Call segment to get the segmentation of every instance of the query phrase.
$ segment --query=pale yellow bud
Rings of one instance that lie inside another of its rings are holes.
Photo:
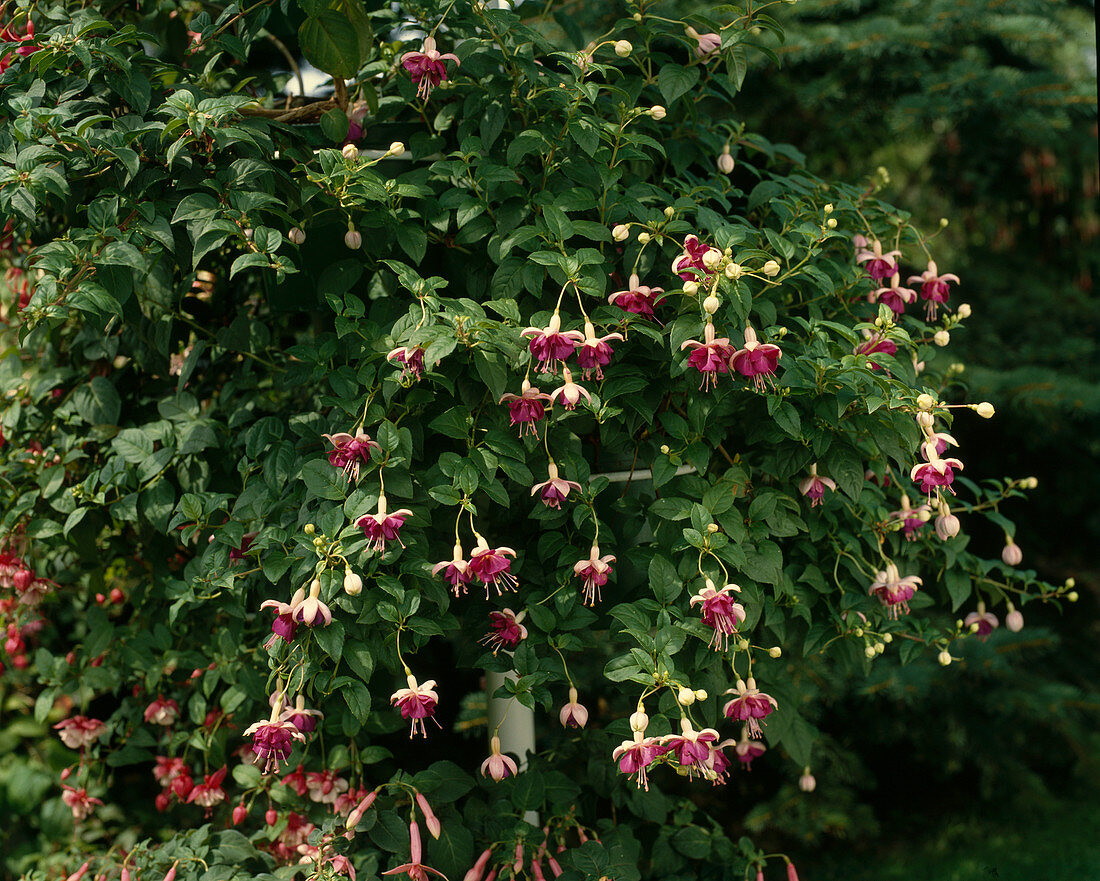
[[[950,342],[950,333],[946,330],[941,329],[934,334],[933,341],[938,347],[946,347]]]
[[[980,417],[986,419],[992,418],[995,414],[994,406],[988,402],[981,402],[976,406],[975,410]]]
[[[970,317],[972,313],[972,309],[969,303],[964,303],[959,305],[958,309],[956,311],[957,316],[961,319],[965,319]]]
[[[946,667],[952,663],[952,658],[950,654],[947,650],[944,650],[939,653],[938,657],[938,661],[941,665]]]
[[[709,270],[714,270],[720,262],[723,256],[721,252],[716,249],[712,248],[705,252],[702,258],[702,261],[705,267]]]
[[[356,596],[361,593],[363,586],[362,579],[349,568],[345,569],[345,576],[343,582],[343,587],[346,593],[350,596]]]
[[[834,205],[831,203],[825,205],[823,210],[826,215],[831,214],[834,210]]]
[[[692,705],[696,699],[696,694],[692,689],[685,687],[681,687],[677,694],[677,700],[679,704],[686,707]]]
[[[346,144],[341,151],[344,158],[349,161],[353,161],[357,160],[359,153],[358,148],[353,144]]]
[[[624,224],[619,224],[612,228],[612,234],[614,241],[619,242],[625,241],[629,236],[629,227]]]
[[[934,398],[930,395],[926,393],[923,393],[917,397],[916,402],[917,406],[922,410],[931,410],[935,404]]]
[[[626,40],[619,40],[614,45],[615,54],[624,58],[629,56],[633,50],[632,44]]]
[[[648,243],[652,237],[648,232],[643,231],[638,234],[637,239],[639,243],[644,244]]]
[[[774,260],[769,260],[762,266],[762,271],[766,276],[771,277],[778,275],[781,270],[780,264]]]
[[[837,220],[834,218],[829,218],[826,222],[826,226],[830,229],[835,229],[837,226]]]
[[[768,653],[771,658],[776,659],[782,656],[782,650],[780,646],[774,646],[769,649]]]
[[[693,296],[697,294],[699,289],[698,283],[691,281],[686,281],[683,286],[683,292],[689,296]]]
[[[718,525],[714,523],[707,524],[707,532],[713,535],[719,531]]]
[[[667,114],[665,107],[661,105],[653,105],[647,112],[654,120],[659,121],[664,119]]]
[[[390,146],[388,151],[390,155],[395,156],[403,155],[406,151],[405,144],[399,141],[394,141]]]
[[[703,309],[707,314],[712,315],[717,311],[720,305],[719,299],[712,295],[706,298],[703,302]]]
[[[312,523],[307,523],[304,527],[304,532],[308,535],[313,535],[315,532],[315,525]]]
[[[870,659],[876,657],[876,651],[874,645],[867,645],[864,651],[866,657]]]
[[[742,265],[735,263],[730,263],[725,267],[724,274],[732,280],[742,277],[744,271]]]
[[[694,693],[696,700],[701,701],[705,701],[708,697],[708,692],[704,689],[697,689]]]
[[[1078,601],[1079,597],[1077,591],[1070,591],[1066,596],[1067,600],[1074,603]]]
[[[671,206],[667,206],[663,211],[664,216],[669,219],[672,219],[676,213],[674,208]]]
[[[660,452],[664,455],[668,455],[670,451],[670,447],[666,444],[660,447]]]

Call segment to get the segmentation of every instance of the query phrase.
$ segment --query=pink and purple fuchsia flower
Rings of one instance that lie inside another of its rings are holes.
[[[901,254],[900,250],[895,250],[883,253],[881,241],[875,240],[869,243],[864,238],[862,249],[858,250],[856,256],[856,263],[866,263],[865,270],[872,279],[880,281],[893,275],[898,272],[898,264],[894,258],[899,258]]]
[[[710,269],[704,264],[703,256],[712,250],[711,246],[703,244],[695,235],[689,235],[684,239],[683,252],[672,262],[672,272],[678,275],[684,281],[696,281],[700,274],[705,275],[710,274]]]
[[[708,577],[700,594],[692,596],[689,604],[693,607],[700,604],[703,623],[715,630],[709,646],[717,651],[726,651],[728,647],[728,638],[737,633],[737,628],[746,618],[745,608],[731,597],[729,592],[740,592],[740,587],[735,584],[728,584],[719,590]]]
[[[717,384],[717,376],[729,372],[729,361],[734,352],[729,339],[725,337],[717,338],[713,323],[709,321],[705,324],[703,341],[687,340],[681,344],[681,350],[691,347],[692,351],[688,358],[688,363],[702,374],[701,390],[705,391]]]
[[[500,611],[489,611],[489,632],[478,641],[488,646],[495,656],[500,650],[514,650],[527,636],[527,630],[522,624],[525,613],[521,611],[518,615],[510,609],[506,608]]]
[[[613,333],[600,337],[596,337],[594,325],[586,320],[584,341],[577,352],[577,363],[583,370],[582,379],[589,380],[594,372],[598,382],[604,379],[602,368],[610,363],[614,351],[609,342],[615,340],[619,341],[623,340],[622,334]]]
[[[936,442],[929,442],[922,445],[922,453],[928,461],[915,465],[911,470],[911,479],[919,484],[922,492],[929,494],[935,489],[942,488],[954,494],[951,485],[954,479],[954,470],[962,470],[963,464],[956,458],[941,458],[936,451]]]
[[[537,423],[545,417],[546,403],[551,401],[551,396],[541,392],[536,388],[525,378],[522,383],[520,395],[509,393],[502,396],[500,403],[505,403],[509,409],[511,425],[520,425],[520,438],[526,433],[538,438]]]
[[[723,712],[728,719],[747,723],[746,727],[750,738],[762,738],[763,720],[778,707],[777,701],[769,695],[759,691],[754,678],[749,677],[747,683],[739,678],[734,689],[729,689],[724,693],[737,695],[725,705]]]
[[[253,738],[252,752],[256,755],[257,764],[262,763],[262,772],[267,773],[277,770],[281,764],[287,760],[292,752],[294,740],[305,742],[305,737],[292,722],[282,719],[282,702],[281,697],[274,702],[269,720],[255,723],[245,730],[244,736]]]
[[[499,597],[505,589],[515,590],[518,582],[514,574],[510,571],[511,562],[508,557],[514,558],[516,552],[509,547],[490,548],[483,537],[478,536],[478,542],[468,564],[468,572],[486,586],[486,596],[488,600],[490,587],[495,587]]]
[[[607,582],[608,578],[612,571],[611,563],[616,562],[616,557],[612,555],[600,556],[600,549],[597,544],[593,544],[590,551],[590,557],[579,561],[574,566],[574,575],[582,579],[584,594],[583,604],[592,606],[601,599],[600,590]]]
[[[433,88],[449,78],[445,61],[453,61],[457,67],[460,63],[456,55],[450,53],[442,54],[437,50],[435,39],[429,36],[425,38],[420,51],[411,51],[402,55],[401,64],[409,73],[413,84],[418,86],[417,95],[427,101]]]
[[[440,723],[433,718],[438,702],[438,695],[434,689],[436,684],[435,680],[428,680],[420,685],[411,672],[407,671],[407,687],[398,690],[391,695],[391,705],[397,707],[402,717],[410,721],[410,739],[414,737],[418,730],[426,739],[427,734],[424,722],[426,718]]]
[[[909,277],[907,282],[911,284],[921,282],[920,297],[926,301],[926,317],[929,322],[936,320],[938,306],[946,304],[949,297],[949,283],[959,284],[960,280],[956,275],[949,273],[940,276],[936,263],[930,259],[927,268],[922,274]]]
[[[464,559],[464,552],[460,542],[455,542],[452,559],[436,563],[431,570],[434,576],[443,571],[445,580],[451,585],[453,592],[456,597],[465,592],[467,586],[475,575],[469,570],[469,562]]]
[[[571,491],[581,491],[581,484],[560,478],[556,462],[550,461],[548,465],[548,480],[533,486],[531,490],[531,496],[539,494],[541,500],[547,508],[559,510],[561,506],[561,502],[566,500]]]
[[[640,279],[635,273],[628,278],[628,289],[612,293],[608,298],[609,304],[614,305],[629,313],[635,314],[645,318],[655,318],[654,308],[661,300],[665,292],[663,288],[640,285]]]
[[[889,562],[884,570],[877,573],[876,580],[869,586],[869,592],[872,596],[876,596],[886,607],[888,616],[895,619],[901,614],[908,614],[909,610],[908,602],[917,591],[922,582],[921,578],[917,576],[900,577],[897,566],[893,562]]]
[[[561,331],[561,318],[559,312],[555,309],[546,328],[529,327],[521,332],[521,336],[530,338],[528,346],[530,352],[537,362],[538,371],[556,374],[561,363],[572,357],[577,347],[584,343],[584,334],[579,331]]]
[[[327,434],[323,435],[332,445],[334,449],[328,453],[328,459],[331,465],[344,471],[353,480],[358,480],[361,465],[371,463],[370,449],[381,449],[380,445],[371,439],[361,428],[357,428],[355,434],[339,433],[332,435]]]
[[[386,541],[395,541],[404,548],[404,543],[400,540],[399,533],[405,522],[413,513],[408,509],[400,509],[391,513],[387,513],[387,499],[384,493],[379,496],[376,513],[367,515],[359,519],[357,524],[363,531],[368,540],[367,549],[376,550],[380,553],[385,553]]]
[[[826,489],[836,491],[836,483],[829,478],[820,476],[817,470],[817,462],[811,465],[810,475],[799,482],[799,490],[802,495],[810,499],[812,507],[821,505]]]
[[[869,303],[881,303],[891,309],[895,316],[902,315],[905,311],[906,306],[916,300],[916,291],[900,286],[900,274],[896,272],[891,276],[890,285],[879,288],[869,293],[867,298]]]
[[[749,325],[744,332],[745,345],[731,356],[729,364],[731,369],[752,380],[757,391],[762,392],[766,391],[768,382],[774,387],[774,376],[782,351],[775,344],[760,343],[753,328]]]

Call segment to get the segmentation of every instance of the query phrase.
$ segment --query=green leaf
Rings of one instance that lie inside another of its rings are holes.
[[[335,143],[340,144],[348,137],[349,127],[348,119],[344,111],[336,106],[323,114],[320,120],[321,129],[326,138]]]
[[[325,9],[307,18],[300,27],[298,32],[300,47],[307,60],[316,67],[334,77],[349,79],[357,74],[361,61],[360,46],[357,30],[347,15],[333,9]]]
[[[310,492],[320,498],[334,500],[344,500],[348,487],[348,480],[343,471],[334,467],[325,460],[313,460],[308,462],[302,467],[301,476]]]
[[[89,384],[77,389],[73,395],[74,405],[79,415],[90,423],[113,425],[117,424],[121,410],[121,399],[113,384],[103,376],[95,376]]]
[[[683,590],[683,584],[674,566],[664,556],[656,555],[650,563],[648,572],[651,589],[659,602],[666,604],[673,602]]]
[[[675,101],[693,88],[700,79],[700,71],[698,66],[686,68],[675,64],[665,63],[658,74],[658,87],[668,105],[672,105]]]

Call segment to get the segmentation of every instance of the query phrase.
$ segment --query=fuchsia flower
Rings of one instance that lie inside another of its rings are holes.
[[[863,248],[856,253],[856,263],[866,263],[865,270],[870,277],[878,281],[891,276],[898,272],[898,265],[892,258],[899,258],[901,253],[898,249],[883,254],[881,242],[874,240],[868,249],[865,243]]]
[[[304,734],[312,733],[316,728],[316,721],[314,717],[323,718],[323,713],[317,710],[306,709],[303,695],[299,694],[296,699],[294,708],[287,708],[283,713],[282,720],[287,721],[294,725],[296,729]]]
[[[418,825],[414,819],[410,824],[410,862],[399,866],[393,869],[382,872],[381,875],[407,874],[411,881],[428,881],[428,873],[430,872],[442,878],[446,881],[446,877],[436,869],[422,865],[422,845]]]
[[[728,584],[721,589],[717,589],[712,581],[708,578],[703,589],[691,598],[690,603],[692,607],[700,603],[703,623],[715,631],[709,646],[718,651],[726,651],[728,647],[728,637],[737,633],[737,626],[746,619],[746,610],[729,595],[731,591],[740,592],[740,587],[735,584]]]
[[[392,513],[387,513],[387,499],[384,493],[379,496],[376,513],[367,515],[358,520],[357,525],[362,528],[368,540],[368,548],[385,554],[386,541],[396,541],[403,548],[405,547],[399,536],[399,532],[404,523],[413,513],[408,509],[400,509]]]
[[[758,740],[752,740],[748,738],[747,726],[742,734],[742,738],[735,745],[735,751],[739,762],[745,766],[746,770],[751,770],[751,763],[765,753],[767,749],[763,743]]]
[[[699,371],[703,377],[700,389],[706,391],[717,382],[717,375],[729,372],[729,360],[734,351],[728,337],[716,338],[714,324],[708,320],[704,328],[704,341],[688,340],[681,343],[681,351],[689,347],[693,349],[688,359],[688,363]]]
[[[156,756],[156,765],[153,770],[153,774],[158,783],[163,786],[167,786],[174,780],[188,770],[183,758]]]
[[[179,718],[179,707],[177,702],[171,699],[165,700],[162,695],[157,698],[146,707],[143,715],[146,722],[164,726],[171,726]]]
[[[435,575],[444,570],[444,578],[451,586],[456,597],[460,596],[460,589],[465,594],[465,587],[474,577],[469,568],[469,564],[463,557],[463,549],[461,543],[455,543],[453,551],[453,556],[452,560],[436,563],[432,568],[432,574]]]
[[[319,772],[309,772],[306,776],[306,785],[311,801],[323,804],[335,804],[341,793],[347,792],[349,786],[348,781],[338,776],[334,770],[325,769]]]
[[[354,436],[347,433],[327,434],[323,435],[335,448],[328,453],[328,459],[331,465],[340,468],[354,480],[358,480],[361,464],[370,464],[371,460],[370,452],[372,448],[381,449],[380,445],[371,439],[361,428],[357,428]]]
[[[583,603],[593,607],[600,599],[600,588],[605,585],[612,570],[611,563],[616,561],[616,557],[612,555],[600,556],[600,550],[597,544],[593,544],[590,551],[590,558],[578,561],[574,566],[574,574],[583,579],[584,598]]]
[[[836,491],[836,483],[829,478],[819,476],[817,470],[817,462],[811,465],[810,475],[799,482],[799,489],[800,493],[811,500],[811,507],[820,505],[826,489]]]
[[[71,749],[82,750],[88,747],[102,736],[106,730],[105,724],[98,719],[77,715],[62,721],[54,725],[54,729],[59,731],[59,736],[64,745]]]
[[[712,274],[703,262],[703,258],[706,253],[712,250],[711,246],[703,244],[695,235],[689,235],[684,240],[683,253],[673,260],[671,270],[684,281],[697,281],[698,275],[692,269],[697,270],[704,275]]]
[[[508,756],[501,753],[499,736],[494,735],[491,739],[491,754],[481,765],[481,774],[498,782],[509,776],[514,776],[519,772],[516,763]]]
[[[441,54],[437,51],[435,39],[429,36],[425,38],[420,51],[411,51],[403,54],[400,60],[402,65],[409,73],[413,84],[418,86],[417,95],[427,101],[433,88],[449,78],[445,61],[450,60],[459,65],[459,59],[452,53]]]
[[[412,673],[407,671],[407,688],[399,689],[391,695],[390,703],[399,709],[400,714],[410,722],[410,740],[418,731],[426,738],[427,734],[424,721],[430,718],[438,724],[434,716],[439,697],[434,688],[436,684],[435,680],[428,680],[422,685],[418,684]]]
[[[880,353],[892,356],[896,355],[898,348],[896,343],[883,335],[877,334],[870,335],[867,341],[858,346],[854,350],[854,354],[862,354],[866,356],[870,356],[874,354]],[[881,369],[878,364],[871,360],[870,367],[873,370]]]
[[[506,403],[510,412],[510,425],[520,425],[520,437],[524,436],[525,428],[533,436],[538,437],[538,432],[535,423],[544,419],[546,406],[543,402],[551,401],[551,396],[541,392],[530,384],[525,377],[521,387],[521,394],[517,395],[509,393],[502,396],[499,403]]]
[[[402,365],[401,379],[410,376],[417,382],[423,374],[424,370],[423,358],[425,350],[420,345],[412,347],[398,347],[390,351],[387,355],[387,360],[395,361]]]
[[[293,621],[309,626],[328,626],[332,620],[332,613],[325,603],[320,600],[321,581],[315,577],[311,582],[308,596],[298,602],[292,613]]]
[[[877,597],[886,607],[889,617],[895,619],[901,614],[908,614],[909,610],[908,603],[918,589],[922,582],[921,578],[917,576],[900,577],[897,567],[893,562],[889,562],[884,571],[879,571],[876,576],[876,581],[872,583],[869,589],[870,594]]]
[[[950,273],[940,276],[935,261],[929,260],[927,268],[922,274],[909,277],[907,283],[921,282],[920,297],[926,301],[926,316],[928,321],[934,321],[937,315],[938,305],[946,305],[949,295],[949,283],[953,282],[957,284],[961,281],[956,275]]]
[[[582,397],[591,404],[591,395],[587,390],[573,381],[570,369],[563,366],[562,371],[564,384],[551,393],[551,397],[554,402],[560,404],[567,410],[573,410]]]
[[[999,621],[996,615],[987,611],[984,602],[979,602],[977,611],[969,613],[964,620],[964,624],[968,629],[977,624],[976,638],[984,642],[999,625]]]
[[[35,36],[35,29],[33,21],[28,17],[23,33],[18,32],[13,25],[9,24],[0,31],[0,42],[26,43],[15,50],[14,56],[26,57],[39,50],[40,46],[32,42]],[[6,53],[0,59],[0,73],[6,71],[13,61],[13,53]]]
[[[922,451],[927,460],[925,463],[919,463],[911,469],[911,479],[920,484],[921,491],[925,493],[931,493],[934,488],[941,487],[954,494],[951,484],[953,482],[955,469],[962,470],[963,464],[956,458],[941,459],[933,443],[929,442],[922,445]]]
[[[571,686],[569,692],[569,700],[562,708],[559,714],[559,718],[563,727],[569,727],[584,728],[587,722],[589,714],[587,708],[578,702],[578,693],[576,688]]]
[[[927,462],[928,458],[928,451],[926,447],[931,448],[931,444],[934,440],[935,445],[934,447],[936,454],[941,455],[945,452],[949,446],[953,446],[958,447],[958,442],[953,436],[945,432],[932,432],[927,434],[925,443],[921,447],[921,455]]]
[[[612,293],[608,298],[609,304],[615,305],[627,312],[647,318],[654,318],[654,307],[661,301],[664,289],[656,287],[641,286],[639,278],[636,274],[631,274],[628,281],[628,289]]]
[[[231,549],[229,556],[231,562],[236,561],[243,560],[256,539],[258,532],[251,532],[242,536],[241,543],[238,547]]]
[[[266,600],[260,605],[260,609],[271,608],[275,610],[275,618],[272,624],[272,631],[273,635],[263,647],[270,648],[279,637],[287,642],[293,641],[297,626],[294,619],[294,614],[301,602],[305,600],[306,594],[304,589],[299,588],[294,594],[289,604],[276,600]]]
[[[906,305],[916,300],[916,292],[912,289],[900,287],[900,275],[897,271],[893,273],[889,287],[881,287],[868,294],[867,301],[872,304],[880,302],[890,308],[895,315],[904,314]]]
[[[919,531],[925,526],[930,517],[931,507],[927,504],[921,504],[916,508],[912,508],[908,495],[903,495],[900,509],[890,513],[891,520],[899,520],[903,522],[903,533],[906,540],[915,540]]]
[[[531,492],[532,496],[538,493],[545,506],[552,509],[560,510],[561,502],[567,498],[571,490],[581,491],[581,485],[577,482],[565,480],[559,477],[557,465],[551,460],[548,465],[548,471],[549,479],[532,487]]]
[[[515,590],[518,583],[517,579],[510,571],[510,561],[508,557],[515,557],[515,551],[509,547],[490,548],[484,538],[479,535],[477,544],[468,564],[468,572],[486,586],[486,595],[488,599],[490,586],[496,587],[499,597],[504,589]]]
[[[583,370],[583,379],[588,380],[594,371],[598,381],[602,381],[604,377],[602,367],[609,364],[613,355],[613,351],[608,341],[615,340],[624,340],[622,334],[614,333],[597,338],[593,324],[586,320],[584,340],[577,353],[578,364]]]
[[[221,785],[227,774],[227,765],[223,767],[212,774],[204,775],[203,782],[193,787],[187,798],[187,803],[197,803],[205,808],[208,816],[213,806],[225,800],[226,794]]]
[[[293,740],[305,741],[304,735],[289,721],[281,720],[282,704],[281,699],[277,699],[268,720],[254,723],[244,731],[244,736],[253,738],[252,751],[257,759],[257,764],[262,760],[264,774],[278,769],[279,765],[288,759],[293,749]]]
[[[638,787],[648,791],[648,768],[664,751],[655,738],[646,738],[636,731],[633,740],[624,740],[612,753],[613,760],[618,761],[620,772],[629,776],[635,776]]]
[[[537,360],[537,370],[556,374],[559,364],[572,356],[576,348],[584,342],[584,334],[579,331],[561,331],[561,320],[559,312],[555,310],[546,328],[529,327],[521,332],[521,336],[530,337],[529,350]]]
[[[694,50],[696,57],[700,59],[715,55],[721,47],[721,35],[714,33],[699,34],[693,27],[689,26],[685,28],[685,33],[696,41],[696,45]]]
[[[723,711],[728,719],[746,722],[749,738],[762,738],[762,721],[778,707],[777,701],[772,697],[757,690],[755,679],[749,676],[748,683],[738,678],[735,689],[728,689],[725,694],[736,694],[737,696],[726,704]]]
[[[62,801],[71,809],[74,822],[78,824],[92,814],[96,805],[104,805],[102,800],[89,796],[85,788],[76,788],[63,784]]]
[[[720,785],[726,782],[731,764],[730,760],[725,753],[725,749],[736,744],[734,740],[728,739],[718,743],[710,744],[710,753],[703,769],[703,776],[711,781],[716,785]]]
[[[502,649],[511,650],[515,649],[521,641],[527,637],[527,630],[521,623],[526,613],[521,611],[518,615],[506,607],[503,611],[489,611],[489,622],[490,632],[481,638],[479,642],[486,644],[495,655]]]
[[[753,379],[756,389],[763,393],[766,389],[766,380],[774,386],[773,376],[783,352],[775,344],[759,343],[755,332],[751,326],[747,326],[745,332],[745,345],[731,356],[729,362],[730,368],[745,376]]]
[[[717,743],[719,735],[715,730],[707,728],[696,732],[687,718],[681,718],[681,734],[669,734],[659,739],[668,752],[673,755],[680,767],[687,770],[689,778],[696,773],[704,773],[707,763],[711,756],[711,745]]]
[[[290,772],[282,777],[280,782],[294,790],[296,794],[300,797],[304,796],[308,790],[308,784],[303,765],[299,764],[294,771]]]

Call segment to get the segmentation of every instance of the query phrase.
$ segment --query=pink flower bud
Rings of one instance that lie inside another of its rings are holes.
[[[548,865],[554,877],[556,878],[563,874],[563,869],[553,856],[547,858]]]
[[[72,769],[67,767],[62,771],[59,778],[63,781],[67,780],[72,774]]]
[[[1007,629],[1012,632],[1019,632],[1024,627],[1024,619],[1021,612],[1013,608],[1007,615],[1005,621]]]
[[[80,881],[88,871],[90,866],[90,861],[86,861],[79,869],[68,877],[65,881]]]
[[[121,871],[120,881],[131,881],[130,871],[129,871],[128,867],[124,866]]]
[[[415,798],[424,815],[426,825],[430,834],[437,840],[440,838],[441,830],[441,824],[427,800],[421,793],[417,792]]]
[[[518,874],[522,871],[524,850],[522,841],[518,841],[516,845],[514,862],[513,867],[514,872]]]
[[[421,840],[418,823],[413,819],[410,823],[410,859],[413,864],[421,864],[423,855]]]
[[[278,812],[273,808],[269,808],[265,813],[265,821],[267,825],[274,826],[278,820]]]
[[[787,871],[787,875],[788,881],[799,881],[797,873],[795,867],[793,863],[788,861],[786,867]]]
[[[1001,555],[1002,560],[1006,565],[1016,567],[1022,562],[1022,552],[1018,545],[1010,538],[1008,538]]]
[[[481,881],[487,865],[492,853],[491,847],[484,850],[472,868],[464,876],[463,881]]]
[[[349,230],[345,235],[344,240],[346,247],[352,250],[358,250],[362,244],[362,236],[357,230]]]
[[[756,877],[756,881],[764,881],[764,876],[762,867],[758,867]]]
[[[531,862],[531,873],[535,881],[546,881],[542,868],[539,862],[536,860]]]
[[[233,825],[238,825],[247,817],[248,809],[246,805],[243,802],[235,806],[232,812],[232,821]]]
[[[179,861],[175,861],[171,867],[164,877],[163,881],[174,881],[176,875],[176,871]]]

